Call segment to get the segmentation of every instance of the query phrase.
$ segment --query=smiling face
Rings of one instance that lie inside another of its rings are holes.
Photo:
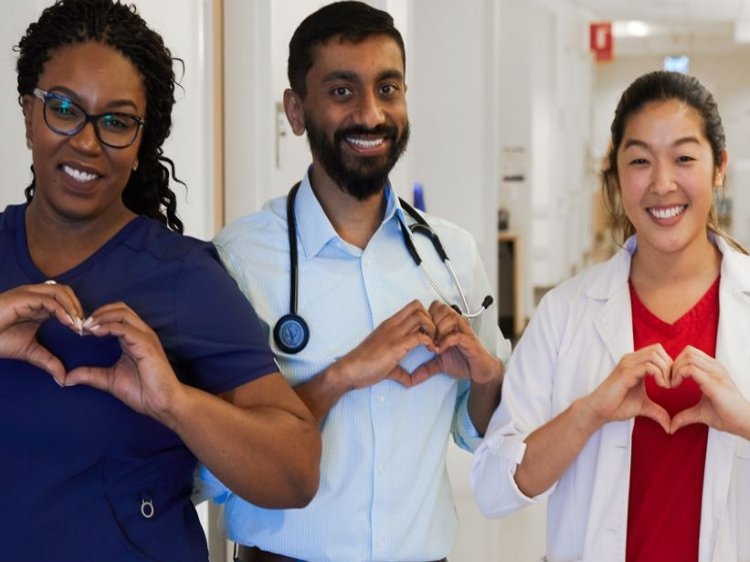
[[[72,136],[65,136],[51,130],[44,121],[44,103],[37,97],[29,95],[22,98],[27,137],[31,143],[35,177],[34,197],[30,205],[43,208],[45,214],[75,221],[102,219],[117,222],[131,214],[122,202],[121,196],[136,162],[142,132],[139,133],[134,143],[126,148],[111,148],[101,143],[97,137],[92,123],[86,124],[81,131]],[[141,76],[133,64],[113,48],[94,42],[85,42],[62,47],[52,52],[38,79],[38,88],[66,96],[90,114],[117,112],[127,113],[143,118],[146,110],[146,97]]]
[[[647,104],[627,118],[623,138],[617,153],[617,168],[623,208],[628,218],[635,228],[640,252],[673,253],[707,241],[707,219],[712,206],[714,188],[721,186],[727,164],[726,151],[722,152],[722,162],[715,162],[710,145],[705,136],[702,118],[696,110],[677,100],[672,99]]]
[[[355,43],[334,37],[314,49],[314,63],[306,78],[306,93],[303,99],[288,89],[285,95],[287,114],[295,134],[302,134],[306,129],[313,157],[313,176],[331,181],[358,199],[365,199],[381,191],[391,170],[406,147],[408,136],[408,121],[406,108],[403,57],[398,44],[388,36],[376,35]]]

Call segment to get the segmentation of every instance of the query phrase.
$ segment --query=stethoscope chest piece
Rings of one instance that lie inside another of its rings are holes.
[[[283,316],[279,319],[274,327],[273,334],[275,343],[284,353],[295,354],[304,349],[308,342],[310,333],[307,325],[302,317],[294,313],[290,313]]]

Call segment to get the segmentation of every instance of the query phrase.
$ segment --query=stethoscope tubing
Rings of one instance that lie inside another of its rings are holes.
[[[439,238],[427,221],[409,204],[399,197],[400,206],[414,219],[415,223],[408,227],[400,215],[397,216],[405,246],[416,265],[420,268],[428,282],[439,298],[467,319],[478,318],[492,303],[492,297],[487,295],[478,310],[474,312],[470,310],[466,296]],[[305,347],[309,339],[309,329],[303,318],[297,314],[298,290],[298,258],[295,204],[300,181],[291,188],[287,200],[287,228],[290,258],[290,289],[289,312],[278,320],[273,331],[274,340],[280,349],[288,353],[297,353]],[[425,267],[412,238],[417,231],[429,238],[438,255],[447,268],[452,282],[458,292],[462,308],[452,303],[437,285]]]
[[[445,303],[449,304],[460,314],[469,320],[479,317],[492,303],[492,297],[488,295],[478,310],[474,312],[470,310],[468,301],[449,258],[438,236],[426,220],[410,205],[399,197],[400,206],[416,221],[412,226],[407,226],[400,216],[398,217],[399,223],[406,247],[415,262],[420,268],[434,291]],[[423,260],[417,251],[412,236],[417,232],[427,236],[432,243],[439,257],[448,270],[452,284],[456,287],[461,303],[462,308],[451,304],[450,300],[439,288],[423,264]]]

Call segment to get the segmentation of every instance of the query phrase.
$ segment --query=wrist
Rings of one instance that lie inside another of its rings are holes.
[[[490,374],[486,378],[482,376],[482,380],[478,380],[472,379],[472,386],[481,389],[494,389],[498,388],[502,385],[504,373],[504,366],[502,362],[499,358],[493,357],[494,360],[491,368],[486,371]]]
[[[597,431],[608,421],[599,415],[592,402],[593,400],[591,395],[587,395],[574,401],[570,406],[570,410],[577,428],[583,433],[589,436]]]
[[[321,373],[322,381],[325,385],[339,396],[357,388],[353,378],[350,374],[345,358],[341,358],[330,365]]]
[[[152,406],[151,411],[151,416],[174,432],[179,433],[179,429],[183,420],[190,420],[190,412],[196,412],[192,405],[192,399],[191,390],[196,390],[181,384],[177,384],[160,404]]]

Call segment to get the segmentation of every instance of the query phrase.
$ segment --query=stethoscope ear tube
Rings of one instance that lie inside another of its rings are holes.
[[[425,277],[438,296],[459,314],[468,319],[478,318],[493,302],[491,294],[485,297],[479,309],[474,312],[470,311],[467,299],[456,274],[438,236],[426,220],[410,205],[399,197],[400,205],[416,222],[407,227],[402,218],[398,218],[404,242],[411,256],[416,264],[422,270]],[[458,305],[451,303],[445,294],[441,291],[424,266],[411,236],[418,233],[422,234],[429,239],[438,255],[448,270],[453,284],[457,290],[463,309]]]

